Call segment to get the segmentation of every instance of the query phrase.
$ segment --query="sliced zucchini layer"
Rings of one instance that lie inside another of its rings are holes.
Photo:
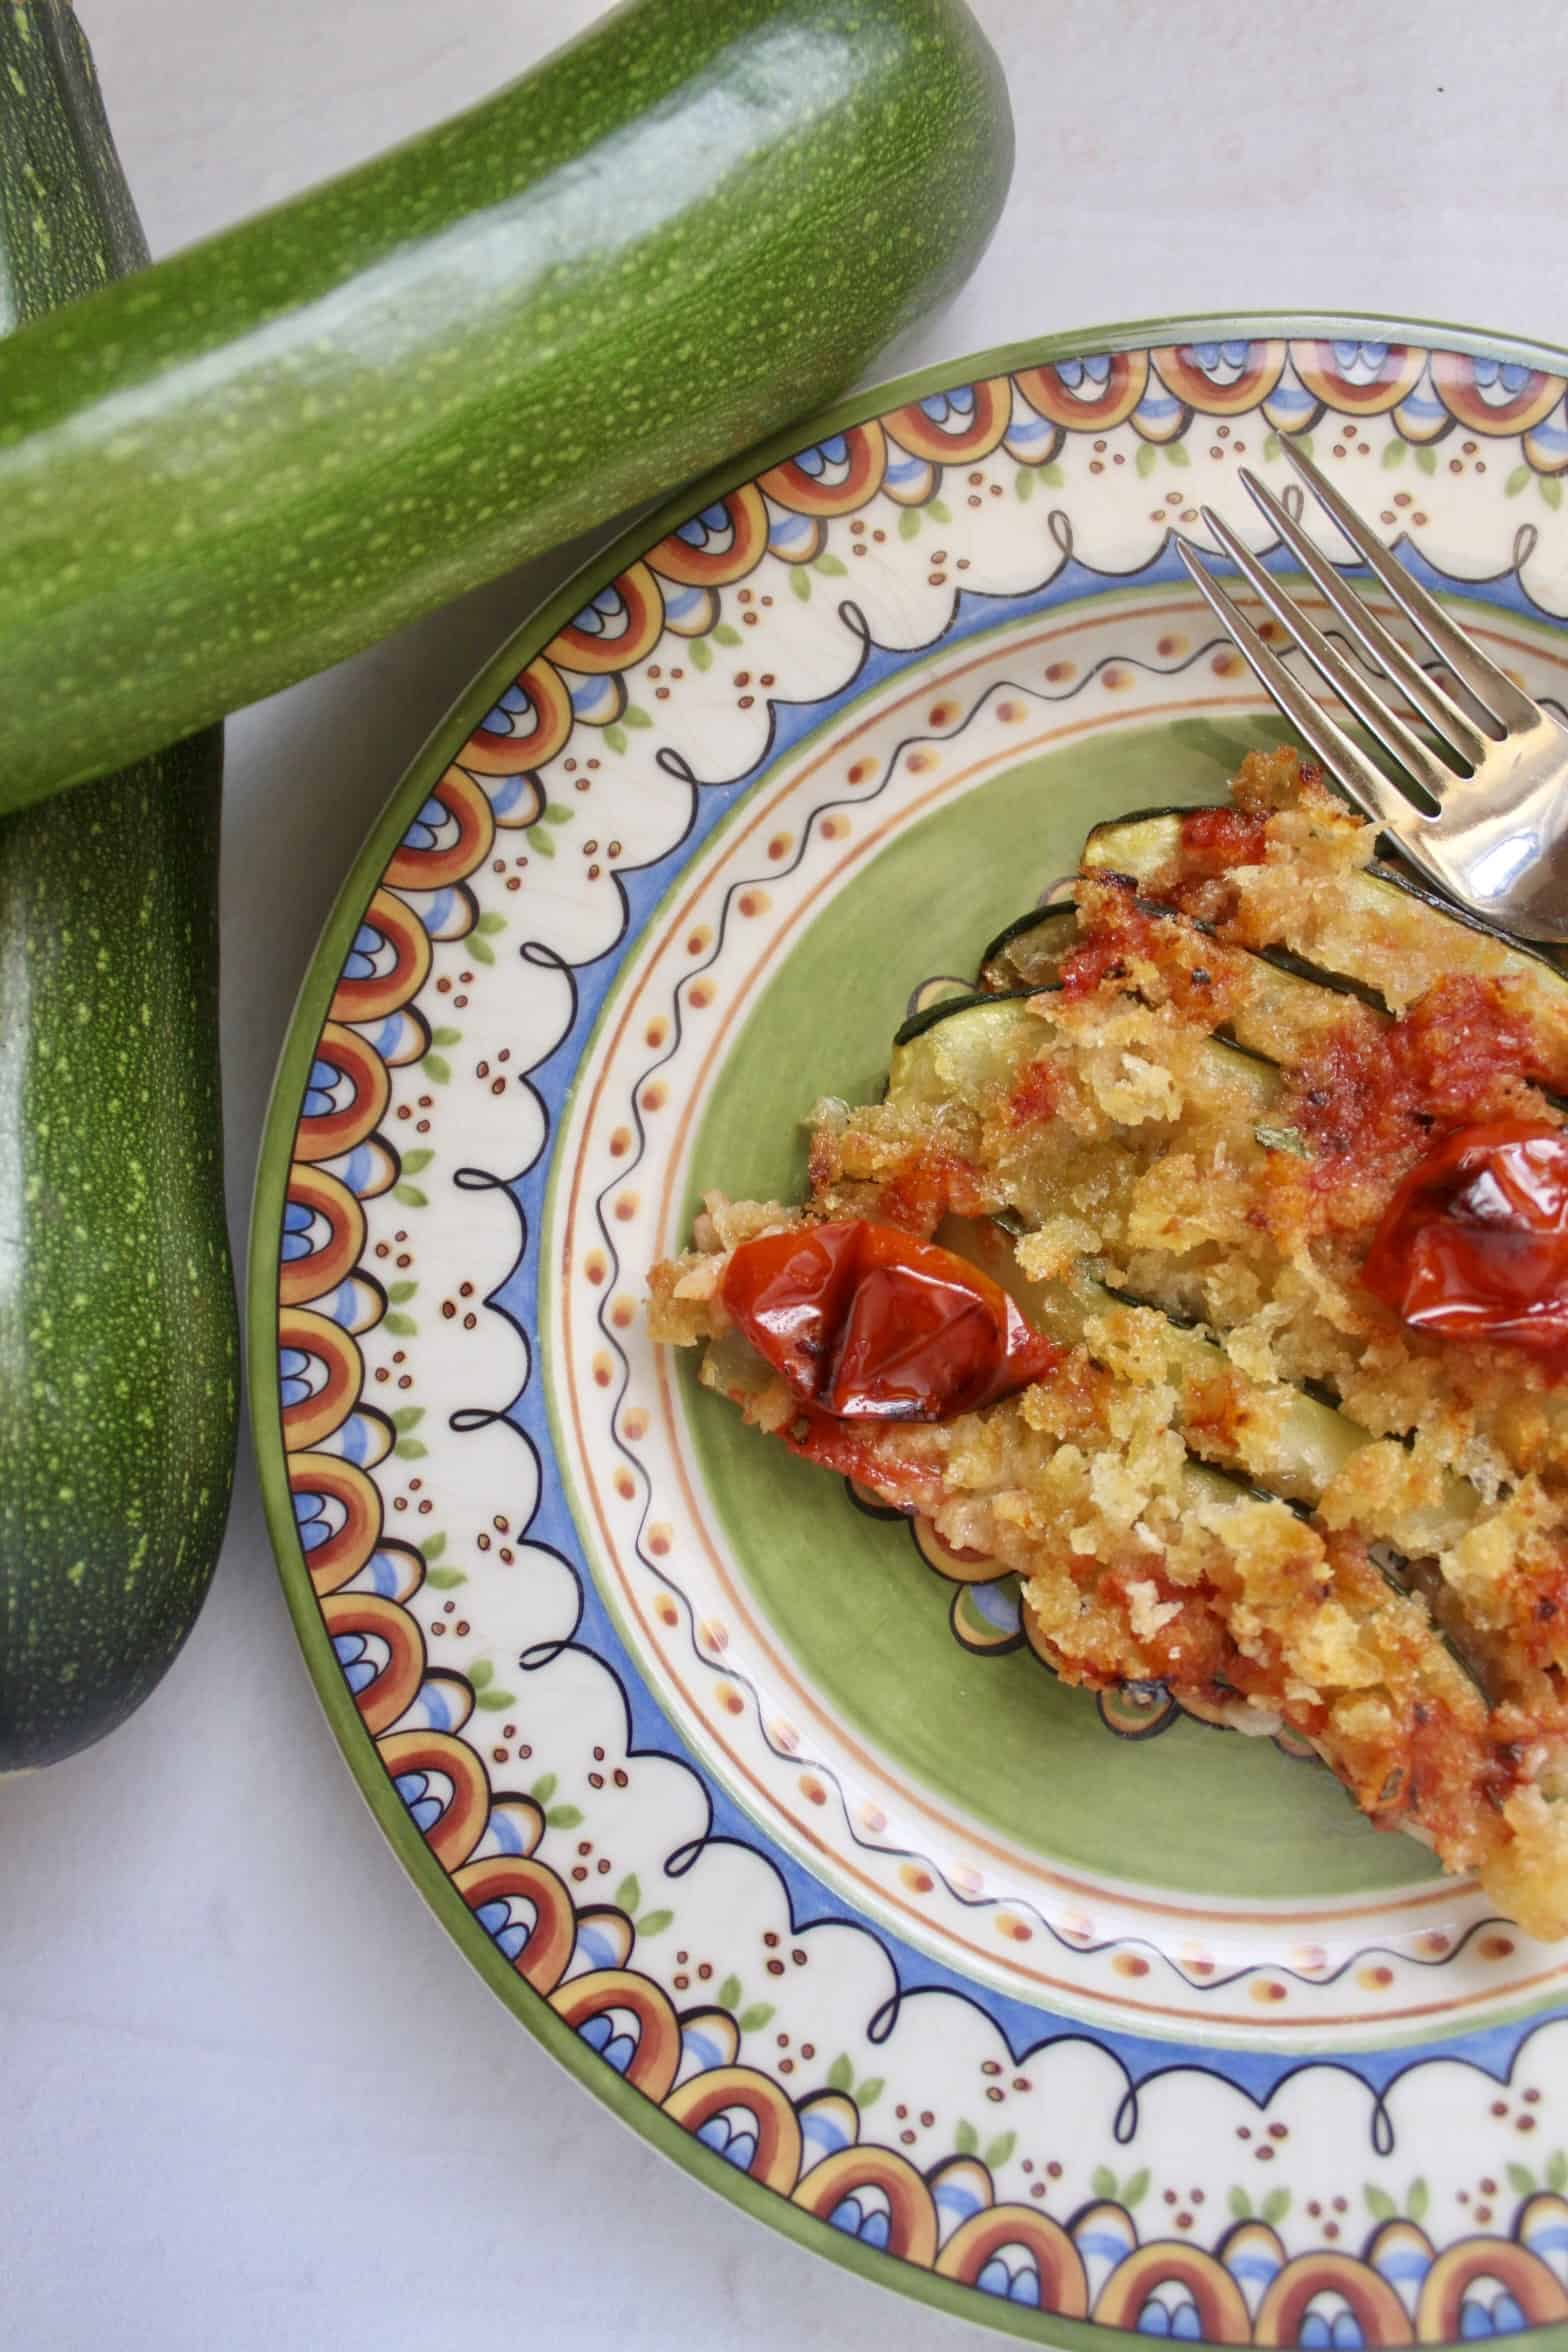
[[[1142,1326],[1145,1340],[1157,1321],[1161,1376],[1177,1391],[1176,1419],[1190,1450],[1201,1458],[1245,1474],[1248,1480],[1278,1498],[1312,1505],[1357,1452],[1379,1440],[1342,1410],[1288,1383],[1261,1383],[1234,1366],[1220,1341],[1152,1300],[1131,1297],[1106,1284],[1081,1260],[1068,1275],[1049,1281],[1034,1280],[1021,1269],[1013,1244],[996,1224],[953,1219],[938,1236],[943,1246],[969,1258],[1010,1293],[1033,1325],[1064,1345],[1087,1344],[1090,1325],[1130,1309],[1150,1319]],[[1419,1532],[1420,1549],[1437,1551],[1457,1542],[1474,1518],[1480,1498],[1467,1482],[1453,1477],[1423,1519]]]
[[[1371,1006],[1379,1019],[1389,1017],[1381,998],[1352,980],[1314,968],[1286,950],[1248,950],[1216,942],[1215,955],[1240,965],[1241,988],[1229,991],[1233,999],[1222,1037],[1276,1061],[1300,1052],[1342,1024],[1347,1016],[1346,998]],[[1057,984],[1064,961],[1081,939],[1077,908],[1070,903],[1033,911],[1008,926],[988,947],[980,971],[980,988],[995,995]],[[1153,921],[1191,921],[1157,900],[1138,899],[1137,912]],[[1193,922],[1191,929],[1212,938],[1211,927]]]
[[[1545,992],[1545,1001],[1560,1017],[1568,994],[1568,973],[1551,958],[1514,941],[1456,905],[1442,900],[1384,861],[1377,861],[1362,871],[1342,876],[1344,919],[1327,932],[1284,925],[1280,939],[1266,944],[1292,949],[1325,976],[1356,982],[1389,1002],[1386,985],[1401,967],[1513,980]],[[1182,809],[1156,809],[1100,824],[1090,832],[1082,856],[1083,871],[1122,874],[1148,890],[1180,858]],[[1395,987],[1391,1000],[1400,1001],[1403,992]]]
[[[1078,939],[1077,907],[1070,899],[1030,909],[1003,928],[983,949],[977,985],[987,994],[1008,994],[1019,988],[1039,988],[1054,985],[1063,959]]]
[[[944,1001],[913,1016],[898,1031],[890,1064],[888,1102],[934,1110],[959,1105],[983,1117],[996,1091],[1011,1092],[1026,1068],[1054,1043],[1067,1042],[1066,1033],[1051,1021],[1048,986],[1000,995],[981,994]],[[1238,1105],[1264,1119],[1280,1093],[1280,1073],[1276,1064],[1241,1041],[1212,1038],[1203,1050],[1217,1082],[1237,1091]]]

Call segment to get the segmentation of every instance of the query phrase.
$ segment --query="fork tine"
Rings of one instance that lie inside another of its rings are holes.
[[[1537,705],[1483,653],[1385,547],[1312,461],[1281,435],[1281,449],[1346,538],[1448,669],[1505,728],[1518,729],[1533,725],[1542,717]]]
[[[1290,672],[1199,561],[1187,542],[1177,539],[1176,550],[1192,580],[1269,695],[1309,747],[1369,817],[1413,848],[1418,848],[1422,820],[1412,804],[1376,768]]]
[[[1314,583],[1366,656],[1386,673],[1444,741],[1473,767],[1478,767],[1493,743],[1410,657],[1336,571],[1275,496],[1248,467],[1242,467],[1239,478],[1281,540]]]
[[[1409,772],[1434,803],[1440,802],[1444,788],[1457,780],[1453,771],[1437,758],[1388,707],[1363,675],[1337,650],[1212,509],[1205,507],[1202,515],[1235,566],[1278,621],[1290,632],[1303,654],[1347,706]]]

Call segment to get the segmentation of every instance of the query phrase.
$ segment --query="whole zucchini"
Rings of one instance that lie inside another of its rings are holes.
[[[0,810],[101,772],[337,659],[512,564],[713,464],[843,389],[898,332],[959,284],[989,239],[1011,174],[1012,124],[999,65],[961,0],[630,0],[526,79],[379,160],[28,330],[0,352]]]
[[[121,774],[0,821],[0,1772],[54,1761],[110,1731],[155,1685],[193,1623],[217,1556],[227,1509],[236,1435],[237,1336],[223,1203],[217,1040],[217,874],[222,731],[214,728]],[[146,255],[103,114],[88,52],[69,7],[0,5],[0,328],[7,329],[138,265]]]

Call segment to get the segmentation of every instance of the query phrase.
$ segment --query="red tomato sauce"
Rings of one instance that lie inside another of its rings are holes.
[[[990,1206],[974,1169],[958,1152],[928,1145],[914,1152],[878,1185],[878,1198],[884,1221],[923,1238],[929,1236],[947,1215],[971,1217],[985,1214]]]
[[[1010,1090],[1007,1108],[1009,1122],[1017,1128],[1045,1124],[1055,1117],[1059,1095],[1058,1076],[1048,1061],[1036,1060],[1024,1068]]]
[[[1395,1182],[1429,1148],[1432,1127],[1481,1122],[1505,1110],[1521,1081],[1540,1075],[1529,1022],[1510,1009],[1498,982],[1455,974],[1435,983],[1400,1020],[1383,1030],[1349,1022],[1302,1061],[1292,1090],[1290,1116],[1313,1151],[1313,1183],[1321,1190],[1335,1189],[1357,1178]]]
[[[981,1407],[1052,1373],[1066,1351],[1034,1331],[1002,1288],[964,1259],[893,1227],[856,1219],[831,1222],[747,1241],[734,1250],[720,1286],[723,1303],[746,1338],[805,1405],[836,1420],[936,1421]]]
[[[1267,815],[1249,813],[1229,807],[1200,808],[1184,814],[1180,821],[1180,852],[1184,877],[1191,879],[1219,877],[1239,866],[1264,864],[1267,859]]]
[[[1173,912],[1152,911],[1138,900],[1137,885],[1128,877],[1096,875],[1081,899],[1078,941],[1061,962],[1059,980],[1060,991],[1068,1001],[1092,994],[1104,986],[1148,975],[1137,968],[1152,966],[1161,978],[1160,998],[1183,1016],[1211,1026],[1224,1016],[1232,958],[1218,942],[1200,939]]]

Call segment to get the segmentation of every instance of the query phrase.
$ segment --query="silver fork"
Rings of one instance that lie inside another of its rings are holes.
[[[1399,645],[1265,485],[1246,467],[1239,476],[1264,516],[1369,662],[1402,693],[1453,758],[1442,758],[1395,713],[1362,672],[1328,639],[1210,507],[1202,515],[1232,563],[1324,681],[1401,766],[1414,789],[1396,787],[1308,692],[1184,542],[1177,549],[1193,580],[1277,706],[1351,798],[1398,842],[1405,855],[1447,894],[1498,926],[1535,942],[1568,943],[1568,734],[1477,647],[1387,549],[1314,464],[1283,440],[1290,463],[1426,644],[1489,722],[1482,726]]]

